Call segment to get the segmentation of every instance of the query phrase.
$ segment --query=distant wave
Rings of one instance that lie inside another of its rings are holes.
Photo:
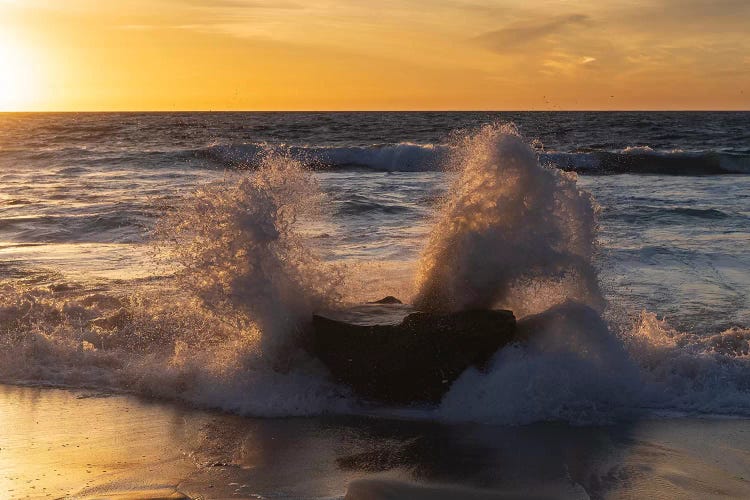
[[[291,146],[285,149],[291,157],[311,166],[321,168],[365,168],[383,171],[415,172],[440,170],[443,161],[451,149],[446,145],[424,145],[409,143],[399,143],[368,146],[327,147],[323,146]],[[271,146],[260,144],[244,144],[240,145],[215,145],[196,152],[198,156],[213,160],[230,167],[254,167],[259,164]]]
[[[538,152],[540,162],[565,170],[586,174],[624,174],[701,175],[750,174],[750,155],[710,151],[700,152],[668,151],[656,151],[646,147],[631,147],[620,151]],[[406,172],[438,171],[442,169],[452,149],[449,145],[435,144],[396,143],[367,146],[292,146],[284,148],[291,157],[315,168],[328,169],[365,168],[379,171]],[[266,151],[274,146],[250,143],[230,145],[214,145],[192,152],[197,156],[230,168],[254,167],[259,164]]]
[[[256,168],[269,151],[281,150],[292,159],[318,170],[363,169],[386,172],[426,172],[443,170],[453,150],[451,146],[444,144],[420,144],[405,142],[355,146],[288,146],[259,143],[217,144],[195,149],[138,150],[130,149],[125,151],[70,148],[42,150],[0,150],[0,156],[22,154],[39,161],[56,161],[62,158],[74,160],[79,166],[61,168],[58,173],[71,176],[85,173],[84,168],[117,161],[141,165],[174,166],[175,162],[183,162],[197,159],[218,167],[235,169]],[[656,150],[646,147],[630,147],[618,151],[598,150],[552,151],[537,151],[540,163],[587,175],[636,174],[653,174],[690,176],[736,174],[750,174],[750,152]]]
[[[647,148],[629,148],[619,152],[543,153],[539,155],[541,161],[562,169],[591,174],[619,174],[626,173],[639,174],[696,175],[749,174],[750,170],[750,156],[732,153],[671,151],[665,152],[654,151]]]

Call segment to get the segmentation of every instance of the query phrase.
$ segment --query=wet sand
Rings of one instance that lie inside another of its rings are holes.
[[[364,417],[257,419],[191,409],[172,404],[145,401],[129,396],[102,394],[89,391],[0,386],[0,498],[346,498],[355,500],[410,498],[512,498],[531,495],[541,498],[746,498],[750,496],[750,420],[719,418],[660,418],[600,427],[573,427],[561,424],[541,424],[519,427],[444,424]]]

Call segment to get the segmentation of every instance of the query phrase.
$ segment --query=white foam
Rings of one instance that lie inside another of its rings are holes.
[[[347,390],[331,382],[323,366],[300,349],[300,325],[316,309],[340,300],[342,271],[317,258],[314,243],[300,235],[297,218],[319,218],[320,190],[299,159],[279,154],[264,154],[256,170],[239,172],[190,196],[161,224],[162,250],[168,250],[169,264],[181,270],[175,280],[159,279],[128,291],[88,293],[75,287],[53,288],[24,283],[0,286],[0,380],[130,391],[251,415],[274,416],[359,411]],[[488,372],[469,370],[458,379],[438,408],[415,411],[414,417],[516,424],[544,420],[601,423],[646,409],[673,412],[750,415],[750,330],[735,328],[708,337],[674,330],[651,314],[643,313],[633,327],[614,329],[601,318],[601,300],[591,259],[596,226],[594,200],[577,188],[575,175],[544,167],[512,126],[489,126],[452,143],[449,167],[457,170],[457,180],[438,215],[423,258],[420,300],[425,307],[439,310],[501,305],[515,310],[529,342],[498,351]]]
[[[185,287],[194,291],[208,307],[241,324],[250,323],[258,327],[261,348],[265,356],[280,356],[280,351],[287,348],[292,334],[308,321],[314,311],[329,306],[338,299],[337,287],[341,284],[342,276],[335,266],[324,263],[299,233],[297,223],[299,217],[312,216],[319,211],[323,195],[314,177],[297,161],[286,156],[270,154],[262,158],[259,168],[250,174],[244,173],[229,177],[225,182],[202,187],[179,208],[163,220],[158,229],[171,259],[181,266],[179,277]]]
[[[591,263],[596,229],[595,204],[591,196],[577,188],[575,174],[544,167],[514,127],[509,125],[489,125],[462,139],[451,159],[451,166],[459,173],[434,222],[430,238],[420,260],[419,290],[415,303],[419,309],[448,311],[478,308],[507,307],[521,316],[537,312],[571,298],[600,307],[602,302],[595,271]]]
[[[206,155],[228,165],[254,167],[261,161],[265,151],[269,149],[284,150],[287,156],[315,167],[357,167],[383,171],[393,171],[414,172],[440,170],[444,157],[448,152],[450,147],[443,145],[404,143],[367,146],[329,147],[310,147],[257,144],[227,145],[215,145],[208,148]]]
[[[511,424],[522,424],[544,420],[561,420],[579,424],[601,423],[627,414],[638,401],[640,376],[638,370],[621,343],[596,311],[582,304],[567,302],[520,322],[519,326],[528,336],[528,342],[505,348],[496,355],[486,374],[471,368],[454,383],[438,410],[441,417],[450,420],[464,420]]]

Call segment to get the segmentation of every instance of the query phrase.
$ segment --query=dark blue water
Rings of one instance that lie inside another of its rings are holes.
[[[391,151],[373,158],[373,150],[409,144],[424,146],[450,144],[452,134],[492,122],[514,122],[525,137],[541,151],[549,153],[547,160],[566,168],[612,172],[642,171],[681,174],[732,172],[747,172],[750,153],[750,112],[415,112],[411,113],[286,113],[24,114],[5,114],[0,117],[0,161],[13,163],[17,160],[33,165],[59,165],[71,160],[78,165],[100,165],[109,161],[134,163],[141,167],[173,166],[177,162],[203,167],[209,158],[212,166],[235,166],[252,160],[256,145],[268,143],[313,148],[312,157],[321,156],[324,166],[335,167],[357,165],[386,170],[439,168],[429,151]]]

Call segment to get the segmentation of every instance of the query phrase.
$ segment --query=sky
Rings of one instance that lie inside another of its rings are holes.
[[[660,109],[750,109],[750,0],[524,0],[114,0],[0,0],[0,110],[77,111],[137,110],[453,110]]]

